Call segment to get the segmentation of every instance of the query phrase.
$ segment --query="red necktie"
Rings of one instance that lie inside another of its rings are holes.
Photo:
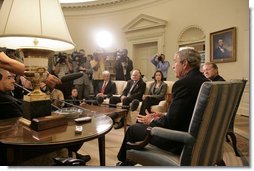
[[[104,94],[105,89],[106,85],[106,81],[105,81],[102,87],[101,93]]]

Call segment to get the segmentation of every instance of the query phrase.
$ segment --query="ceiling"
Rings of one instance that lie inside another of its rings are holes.
[[[133,0],[59,0],[60,4],[61,2],[62,7],[88,7],[105,6],[112,5],[124,2],[131,1],[135,1]],[[4,0],[0,0],[0,7],[1,7]]]
[[[106,6],[118,4],[129,1],[135,1],[133,0],[59,0],[63,8],[64,7],[80,7],[78,8],[83,7],[81,8],[93,7]]]
[[[60,3],[84,3],[92,1],[98,1],[96,0],[59,0]]]

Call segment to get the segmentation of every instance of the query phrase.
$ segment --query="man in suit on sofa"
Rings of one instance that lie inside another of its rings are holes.
[[[130,126],[127,131],[125,136],[121,147],[117,156],[121,162],[117,162],[117,166],[127,166],[134,165],[134,163],[126,159],[127,142],[132,142],[132,143],[144,140],[146,136],[146,130],[149,126],[152,127],[161,127],[175,130],[184,131],[188,131],[188,129],[194,108],[199,91],[200,88],[204,81],[208,81],[200,71],[199,72],[201,58],[198,52],[190,48],[186,48],[175,53],[174,60],[174,70],[176,77],[180,79],[174,83],[172,90],[172,101],[166,115],[158,112],[152,113],[147,112],[147,116],[138,115],[138,123]],[[149,142],[154,145],[165,150],[175,153],[180,153],[184,144],[170,141],[159,137],[153,136]]]
[[[103,81],[101,81],[99,82],[96,90],[95,91],[95,96],[91,97],[91,100],[94,100],[90,102],[86,102],[86,103],[95,105],[99,105],[99,104],[103,103],[104,99],[112,97],[115,93],[116,95],[116,83],[110,80],[110,72],[106,70],[102,72]]]
[[[142,97],[145,91],[146,87],[146,83],[142,80],[141,76],[141,72],[138,70],[136,69],[132,71],[131,80],[128,81],[126,86],[121,96],[120,97],[114,96],[111,97],[109,101],[109,106],[111,107],[115,107],[116,104],[122,102],[123,106],[129,106],[131,102],[135,99],[142,101]],[[121,118],[120,122],[115,125],[115,129],[118,129],[122,127],[123,125],[123,118]],[[126,109],[128,109],[127,107]],[[114,119],[113,117],[112,119]]]
[[[116,84],[112,81],[110,79],[110,72],[108,71],[104,71],[102,72],[103,80],[105,80],[98,83],[98,86],[95,92],[96,92],[96,97],[100,96],[104,98],[105,100],[105,98],[109,98],[114,94],[116,94]]]

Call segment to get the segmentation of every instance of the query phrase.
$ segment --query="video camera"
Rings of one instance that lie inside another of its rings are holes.
[[[56,64],[59,63],[64,63],[67,57],[67,54],[65,53],[59,52],[56,57]]]
[[[118,50],[116,53],[116,59],[124,62],[125,61],[127,60],[127,56],[128,52],[127,49],[121,49],[123,50]]]
[[[84,54],[84,53],[79,52],[75,51],[74,51],[71,56],[73,62],[74,61],[75,61],[79,63],[80,64],[82,64],[86,62],[86,58]]]
[[[157,57],[158,61],[162,61],[163,59],[162,55],[163,55],[165,54],[161,54]]]

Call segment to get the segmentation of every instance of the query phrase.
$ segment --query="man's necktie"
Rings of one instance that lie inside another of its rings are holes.
[[[107,84],[106,85],[106,81],[105,80],[101,90],[101,93],[104,94],[105,88]]]
[[[135,80],[129,91],[127,97],[129,97],[130,96],[132,91],[136,84],[136,82]]]

